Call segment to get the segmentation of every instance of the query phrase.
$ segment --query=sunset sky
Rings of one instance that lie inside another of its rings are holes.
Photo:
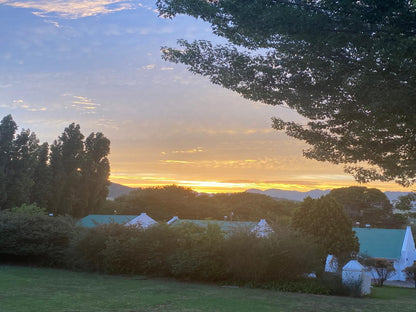
[[[10,113],[20,128],[30,129],[36,133],[41,142],[53,142],[71,122],[80,124],[82,133],[103,132],[111,141],[111,181],[134,187],[169,184],[177,184],[208,192],[242,191],[251,188],[266,189],[275,188],[305,191],[317,188],[324,189],[356,185],[353,179],[344,173],[342,167],[303,158],[302,149],[308,148],[303,143],[271,129],[271,117],[278,116],[286,120],[303,121],[296,113],[290,110],[244,100],[239,95],[211,84],[207,79],[187,72],[184,66],[165,62],[161,58],[161,46],[175,46],[177,38],[222,41],[212,35],[209,25],[188,17],[179,17],[172,20],[159,18],[153,1],[85,0],[40,0],[34,1],[0,0],[0,119]],[[373,183],[366,186],[388,190],[411,191],[393,183]]]

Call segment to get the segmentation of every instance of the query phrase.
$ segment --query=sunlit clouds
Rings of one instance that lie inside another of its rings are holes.
[[[21,109],[31,112],[40,112],[48,110],[45,108],[47,107],[42,107],[30,105],[25,102],[24,100],[20,99],[13,99],[11,103],[7,104],[1,104],[0,102],[0,108],[12,110],[16,110]]]
[[[128,0],[42,0],[32,1],[0,0],[0,4],[4,4],[9,6],[34,10],[33,14],[43,17],[54,15],[61,17],[61,18],[74,19],[98,15],[103,14],[107,14],[120,11],[133,9],[135,6],[134,1]]]
[[[96,109],[101,105],[99,104],[94,102],[93,100],[83,96],[80,96],[68,94],[64,94],[63,96],[70,97],[71,99],[71,107],[76,110],[79,111],[89,114],[94,114],[96,113]]]
[[[201,153],[205,152],[203,148],[204,147],[198,147],[194,148],[186,150],[175,150],[168,152],[164,152],[160,153],[163,155],[174,154],[190,154]]]
[[[165,62],[161,57],[161,46],[174,46],[180,37],[189,40],[204,39],[215,42],[222,39],[212,35],[212,29],[202,21],[179,15],[175,20],[158,18],[154,0],[99,0],[95,1],[81,0],[0,0],[1,49],[0,54],[0,117],[11,114],[21,129],[30,129],[36,132],[39,141],[52,143],[71,122],[79,124],[84,135],[94,132],[101,132],[111,140],[111,181],[134,187],[144,187],[175,184],[207,192],[234,192],[254,188],[265,190],[272,188],[300,190],[325,189],[354,185],[352,178],[344,173],[342,167],[303,158],[302,150],[308,148],[304,143],[272,129],[272,117],[276,116],[285,120],[305,123],[306,119],[287,107],[276,107],[246,100],[237,94],[212,84],[208,78],[191,74],[184,65]],[[402,189],[392,183],[368,185],[385,190]]]

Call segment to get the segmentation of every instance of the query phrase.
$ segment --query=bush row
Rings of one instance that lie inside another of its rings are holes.
[[[85,270],[90,270],[113,274],[142,274],[156,276],[173,277],[186,280],[251,284],[283,290],[319,293],[329,293],[328,287],[318,282],[304,282],[304,276],[323,267],[317,247],[303,235],[287,229],[279,231],[267,238],[258,238],[252,233],[245,231],[236,232],[225,236],[217,226],[200,227],[190,224],[174,227],[159,225],[146,230],[134,227],[127,227],[116,224],[106,225],[88,229],[75,226],[72,219],[64,217],[56,217],[25,215],[19,215],[11,213],[0,213],[0,257],[12,261],[24,261],[25,263]]]

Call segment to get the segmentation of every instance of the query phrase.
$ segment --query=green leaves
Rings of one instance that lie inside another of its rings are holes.
[[[338,257],[344,254],[359,250],[359,244],[357,238],[352,230],[351,221],[345,213],[341,205],[336,202],[331,196],[326,196],[318,199],[313,199],[309,197],[304,200],[300,209],[296,211],[293,217],[293,227],[298,230],[313,237],[317,244],[323,247],[323,257],[325,258],[328,254],[332,254]]]

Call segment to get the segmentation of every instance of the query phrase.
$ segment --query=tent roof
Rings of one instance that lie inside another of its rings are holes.
[[[124,224],[128,222],[137,217],[139,216],[137,215],[88,215],[77,222],[77,224],[86,227],[94,227],[98,225],[109,224],[113,223]]]
[[[401,252],[406,232],[406,230],[398,229],[389,229],[367,228],[353,228],[359,240],[360,246],[360,254],[367,255],[371,257],[379,258],[396,259],[400,259],[401,255]]]
[[[252,222],[232,221],[228,221],[206,220],[196,220],[182,219],[178,219],[171,223],[172,226],[182,225],[180,224],[190,223],[199,226],[203,227],[207,227],[210,224],[214,224],[220,227],[221,231],[225,232],[227,233],[237,229],[242,229],[246,228],[250,230],[255,227],[258,223],[256,222]]]

